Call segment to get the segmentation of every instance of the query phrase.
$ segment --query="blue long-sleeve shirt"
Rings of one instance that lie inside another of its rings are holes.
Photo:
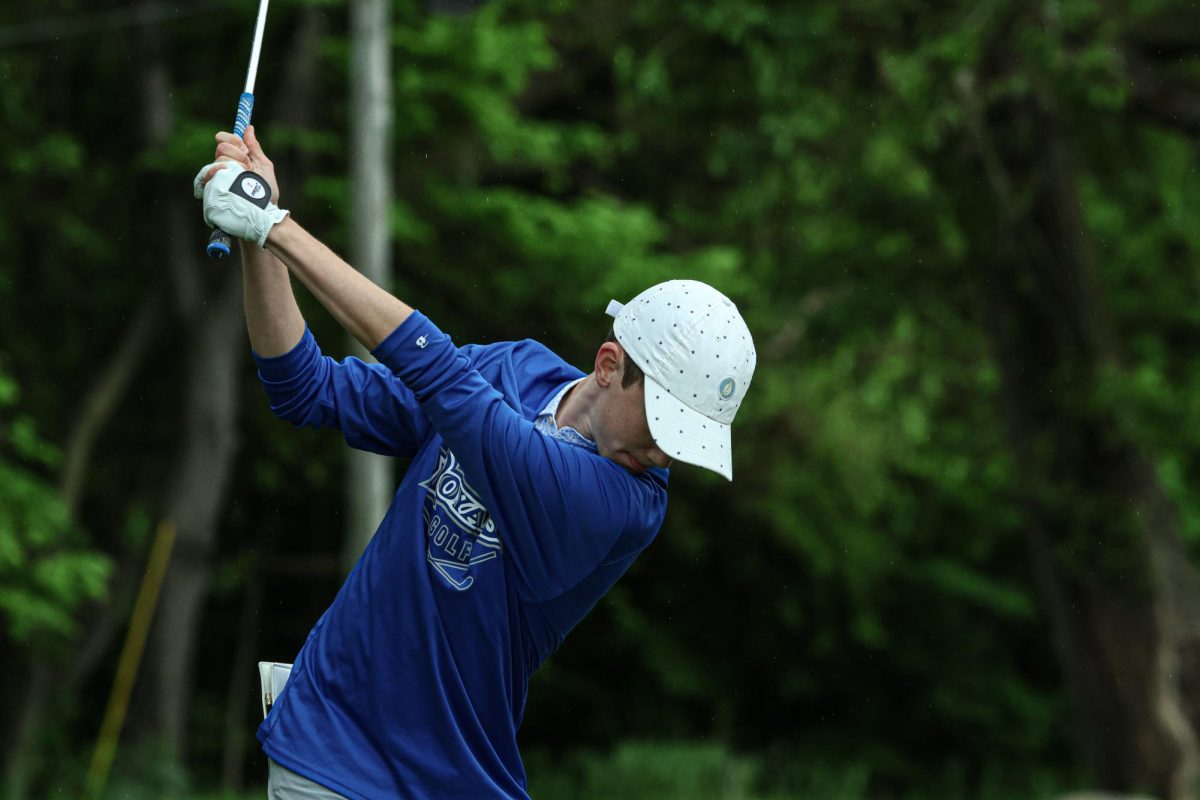
[[[255,357],[274,412],[298,426],[338,427],[352,447],[413,459],[383,522],[336,598],[308,635],[287,685],[257,733],[266,753],[278,763],[350,798],[527,798],[526,781],[516,742],[530,676],[653,539],[666,512],[666,470],[633,475],[609,459],[536,430],[533,420],[561,387],[582,374],[535,341],[459,347],[417,311],[373,351],[380,364],[323,357],[309,331],[292,351],[276,358]]]

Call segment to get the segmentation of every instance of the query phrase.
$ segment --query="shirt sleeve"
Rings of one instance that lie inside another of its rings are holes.
[[[322,354],[310,330],[306,329],[301,341],[289,352],[273,358],[254,354],[259,376],[268,396],[273,413],[299,427],[330,428],[340,430],[351,447],[384,455],[412,457],[431,430],[429,422],[422,413],[412,392],[381,364],[369,364],[353,356],[340,362]]]
[[[499,391],[483,378],[451,340],[417,311],[376,348],[374,355],[394,372],[414,393],[425,415],[461,464],[466,478],[486,505],[527,600],[548,601],[570,589],[616,553],[625,554],[648,544],[664,517],[666,496],[661,477],[634,476],[612,461],[544,435],[507,403]]]

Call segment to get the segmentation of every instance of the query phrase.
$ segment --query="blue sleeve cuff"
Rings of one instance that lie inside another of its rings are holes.
[[[281,355],[267,357],[251,351],[258,368],[260,379],[269,383],[280,383],[302,372],[316,359],[320,356],[320,351],[311,331],[306,324],[304,333],[299,342],[289,351]]]
[[[436,393],[438,389],[453,381],[461,373],[470,369],[468,361],[459,351],[451,339],[420,311],[415,311],[371,352],[378,361],[388,367],[414,394],[420,402]]]

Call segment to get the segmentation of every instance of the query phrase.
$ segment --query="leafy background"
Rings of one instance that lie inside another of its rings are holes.
[[[736,427],[735,483],[687,468],[674,470],[669,518],[656,543],[535,677],[521,737],[535,797],[1037,797],[1108,782],[1088,758],[1030,530],[1049,517],[1056,565],[1120,592],[1155,585],[1130,554],[1143,538],[1131,482],[1090,476],[1066,457],[1114,441],[1149,464],[1187,565],[1200,535],[1198,404],[1196,122],[1164,87],[1196,87],[1200,21],[1191,3],[983,2],[934,7],[912,2],[492,2],[485,4],[394,2],[394,287],[462,342],[537,337],[584,366],[605,332],[604,304],[672,276],[705,279],[736,300],[756,338],[760,366]],[[113,676],[119,643],[184,433],[190,351],[227,266],[175,258],[206,235],[194,207],[184,225],[172,215],[232,107],[253,11],[246,2],[126,3],[57,0],[0,9],[0,175],[0,632],[0,671],[6,675],[0,730],[27,732],[5,748],[6,793],[14,798],[78,792]],[[247,354],[236,389],[237,453],[211,545],[186,697],[185,736],[166,745],[151,712],[130,719],[110,797],[257,792],[265,766],[252,738],[254,695],[234,691],[257,658],[288,660],[340,584],[342,444],[334,437],[293,432],[268,414]],[[255,119],[294,215],[337,250],[349,247],[347,6],[335,1],[275,0],[264,49]],[[1004,244],[1037,209],[1046,178],[1036,167],[1058,141],[1074,168],[1058,181],[1075,193],[1095,284],[1048,293],[1042,264]],[[130,330],[150,332],[73,491],[66,480],[73,438]],[[1113,356],[1097,360],[1035,327],[996,321],[1009,296],[1051,318],[1102,319]],[[20,728],[22,696],[40,675],[68,673],[100,623],[115,630],[48,705],[35,733]],[[1014,437],[1012,415],[1032,390],[1012,375],[1041,376],[1030,438]],[[344,347],[337,327],[305,296],[306,316],[328,353]],[[1041,108],[1056,136],[1022,114]],[[1136,780],[1107,788],[1158,791]]]

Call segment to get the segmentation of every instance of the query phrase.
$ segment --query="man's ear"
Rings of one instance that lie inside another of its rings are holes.
[[[595,358],[594,371],[596,383],[603,388],[607,388],[614,380],[619,383],[623,374],[624,352],[620,345],[614,342],[605,342],[598,350]]]

